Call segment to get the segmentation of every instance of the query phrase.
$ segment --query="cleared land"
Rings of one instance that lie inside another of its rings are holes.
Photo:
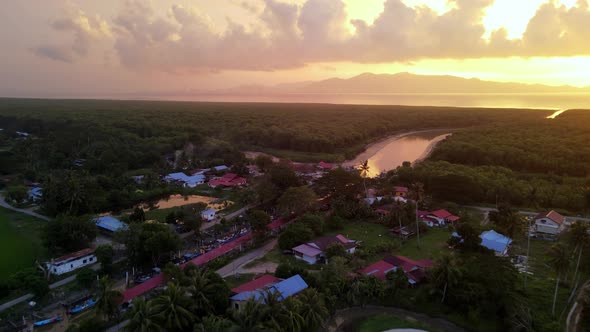
[[[0,208],[0,251],[4,253],[0,258],[0,279],[6,279],[19,270],[25,268],[32,267],[36,259],[44,258],[46,254],[40,236],[42,229],[46,222],[26,215]]]

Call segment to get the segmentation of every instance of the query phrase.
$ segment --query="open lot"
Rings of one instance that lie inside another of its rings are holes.
[[[45,221],[26,215],[0,208],[0,251],[4,253],[0,257],[0,279],[5,279],[22,268],[32,267],[36,259],[44,258],[46,254],[40,237]]]

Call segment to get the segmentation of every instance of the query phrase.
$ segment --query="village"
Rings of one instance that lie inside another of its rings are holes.
[[[40,328],[61,332],[104,308],[105,285],[119,295],[108,317],[118,317],[113,331],[135,323],[131,314],[139,298],[151,299],[168,289],[175,273],[190,266],[216,271],[232,289],[228,298],[231,310],[239,311],[251,301],[263,302],[270,292],[281,300],[293,297],[311,287],[309,276],[339,266],[345,282],[374,278],[385,285],[410,292],[444,283],[443,303],[451,280],[444,279],[455,251],[469,250],[488,252],[500,260],[507,260],[525,279],[546,278],[555,272],[547,263],[546,251],[562,237],[569,237],[571,225],[587,230],[586,224],[553,211],[521,213],[508,206],[488,207],[465,207],[446,202],[433,202],[419,183],[400,183],[395,180],[395,173],[368,179],[367,164],[346,168],[330,163],[295,163],[285,160],[275,160],[265,155],[258,155],[246,165],[220,165],[194,170],[179,169],[173,160],[168,161],[173,172],[160,175],[161,184],[185,192],[141,204],[116,214],[106,213],[90,217],[98,232],[90,247],[51,259],[39,266],[48,280],[58,281],[66,277],[73,283],[83,274],[96,275],[96,281],[87,281],[88,288],[60,289],[59,301],[45,300],[42,306],[26,295],[23,301],[0,306],[2,311],[10,309],[9,327],[14,331]],[[126,235],[149,224],[162,225],[182,244],[164,248],[137,266],[131,259]],[[43,183],[28,183],[27,197],[16,205],[35,205],[43,200]],[[146,180],[146,175],[132,175],[132,180],[140,186]],[[370,296],[355,304],[372,303]],[[105,272],[104,263],[117,266]],[[276,192],[265,198],[269,187]],[[469,266],[452,266],[461,270]],[[111,253],[105,258],[105,247]],[[255,199],[243,200],[253,194]],[[565,311],[569,304],[561,303]],[[558,288],[553,303],[554,311]]]

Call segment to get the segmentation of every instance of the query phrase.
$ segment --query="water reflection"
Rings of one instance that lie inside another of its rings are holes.
[[[343,163],[343,166],[351,166],[356,167],[368,159],[369,171],[368,177],[375,177],[382,173],[396,168],[402,165],[404,161],[414,162],[423,159],[429,154],[436,144],[451,134],[446,131],[436,130],[438,131],[431,131],[414,133],[400,137],[396,136],[376,143],[368,147],[366,151],[360,154],[353,160]]]

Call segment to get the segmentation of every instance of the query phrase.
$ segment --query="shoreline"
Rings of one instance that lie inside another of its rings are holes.
[[[423,161],[430,156],[430,155],[434,150],[438,144],[450,136],[454,134],[452,133],[448,133],[450,134],[445,134],[438,136],[432,140],[432,141],[425,150],[421,156],[414,161],[413,160],[412,165],[415,165]]]
[[[457,130],[457,128],[439,128],[437,129],[416,130],[414,131],[406,132],[395,134],[368,144],[363,152],[359,154],[353,159],[344,161],[341,165],[344,167],[352,166],[353,167],[357,166],[365,160],[369,159],[382,149],[392,142],[404,137],[416,134],[440,131],[448,131]],[[429,155],[437,144],[452,133],[451,133],[438,136],[432,141],[421,156],[413,162],[423,161]],[[439,136],[445,136],[442,138]]]

